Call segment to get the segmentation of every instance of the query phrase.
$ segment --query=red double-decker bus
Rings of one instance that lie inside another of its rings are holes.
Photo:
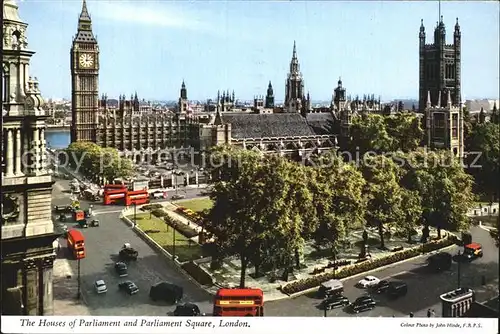
[[[108,205],[116,203],[120,201],[124,201],[127,193],[128,189],[125,185],[119,185],[109,184],[104,186],[103,203],[104,205]]]
[[[245,289],[237,288],[230,289],[222,288],[217,291],[215,296],[214,303],[213,316],[264,316],[264,299],[263,292],[261,289],[243,288]]]
[[[149,193],[147,190],[139,190],[135,191],[128,191],[126,194],[125,201],[125,205],[128,206],[134,205],[146,204],[150,202],[150,198]]]
[[[72,229],[68,231],[67,238],[67,246],[73,255],[76,260],[85,258],[85,248],[84,237],[82,233],[78,230]]]

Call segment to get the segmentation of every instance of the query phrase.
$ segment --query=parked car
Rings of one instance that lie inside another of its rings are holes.
[[[184,303],[186,304],[178,305],[176,308],[173,313],[174,316],[200,316],[201,314],[199,307],[195,304],[191,303]]]
[[[98,294],[105,293],[107,292],[107,287],[104,280],[97,280],[96,282],[95,280],[94,287],[95,289]]]
[[[394,281],[389,283],[389,286],[387,290],[387,296],[393,299],[395,299],[403,296],[407,294],[408,289],[408,285],[404,282],[400,281]]]
[[[343,284],[340,280],[331,279],[321,284],[318,290],[318,296],[321,298],[326,298],[331,296],[342,295],[343,291]]]
[[[125,281],[118,284],[119,290],[121,290],[127,292],[130,296],[139,292],[139,290],[136,284],[131,281]]]
[[[322,305],[323,309],[330,310],[335,308],[342,307],[346,306],[350,304],[349,299],[344,296],[340,295],[341,296],[331,296],[326,298],[322,303]]]
[[[376,286],[380,281],[381,280],[374,276],[367,276],[358,282],[358,286],[365,288]]]
[[[54,211],[57,213],[69,213],[73,212],[73,207],[68,205],[60,206],[56,205],[55,207],[54,205]]]
[[[381,280],[378,284],[374,286],[374,290],[379,294],[386,292],[389,288],[390,284],[390,282],[386,280]]]
[[[171,197],[172,200],[184,199],[186,197],[183,195],[177,194],[175,194],[172,196]]]
[[[483,252],[481,244],[477,243],[472,243],[464,245],[464,251],[459,255],[455,255],[453,258],[454,261],[459,262],[470,262],[474,260],[483,256]]]
[[[160,300],[165,301],[169,303],[174,304],[181,300],[183,296],[183,288],[174,284],[167,282],[159,282],[151,287],[149,295],[152,300],[155,301]]]
[[[115,269],[119,276],[120,277],[124,277],[128,276],[128,270],[127,265],[123,262],[119,262],[115,263]]]
[[[441,252],[431,256],[427,259],[428,265],[428,267],[431,271],[438,272],[450,269],[452,262],[452,255],[446,252]]]
[[[351,305],[352,311],[355,313],[357,313],[371,310],[375,308],[376,304],[372,297],[367,295],[368,296],[362,296],[356,299]]]

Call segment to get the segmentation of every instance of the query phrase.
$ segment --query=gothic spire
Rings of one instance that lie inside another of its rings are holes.
[[[294,39],[293,50],[292,59],[296,59],[297,58],[296,47],[296,42]]]
[[[88,12],[86,1],[87,0],[83,0],[82,6],[82,10],[80,16],[80,21],[85,21],[90,22],[91,20],[90,16]]]

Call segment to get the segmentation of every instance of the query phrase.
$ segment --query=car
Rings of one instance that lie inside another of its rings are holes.
[[[201,314],[199,307],[195,304],[191,303],[184,303],[186,304],[179,305],[176,307],[173,313],[174,316],[200,316]]]
[[[330,280],[322,283],[319,288],[318,291],[318,296],[321,298],[327,298],[333,296],[337,296],[342,295],[343,291],[343,285],[341,281],[333,279]]]
[[[376,303],[371,296],[367,295],[366,296],[362,296],[356,299],[351,305],[352,310],[355,314],[356,313],[367,311],[374,309],[376,305]]]
[[[120,277],[124,277],[128,276],[128,270],[127,265],[123,262],[119,262],[115,263],[115,269],[119,276]]]
[[[322,305],[323,309],[328,310],[330,310],[335,308],[342,307],[346,306],[350,304],[349,299],[344,296],[330,296],[332,297],[327,297],[324,301],[323,299]]]
[[[94,220],[91,221],[90,226],[93,227],[98,227],[100,225],[99,220],[94,219]]]
[[[365,288],[376,286],[380,281],[377,277],[373,276],[367,276],[358,282],[358,286]]]
[[[139,292],[139,290],[136,284],[131,281],[126,281],[119,283],[118,287],[120,288],[118,289],[127,292],[130,296]]]
[[[57,213],[71,213],[73,210],[72,206],[67,205],[61,206],[56,205],[55,207],[54,205],[54,211]]]
[[[441,252],[430,256],[427,260],[428,264],[427,266],[431,271],[436,272],[440,272],[445,270],[449,270],[451,268],[452,260],[452,255],[446,252]]]
[[[390,282],[386,280],[381,280],[377,285],[373,286],[374,290],[379,294],[386,292],[389,288],[390,284]]]
[[[388,297],[394,299],[401,297],[407,294],[408,289],[408,285],[404,282],[400,281],[394,281],[389,283],[389,286],[386,292]]]
[[[97,293],[99,294],[106,293],[107,291],[107,287],[104,280],[96,280],[94,284],[94,287]]]
[[[185,198],[185,196],[183,195],[178,194],[174,194],[171,198],[173,199],[171,200],[176,200]]]
[[[67,216],[63,213],[61,213],[59,217],[59,221],[63,222],[67,221]]]
[[[483,256],[483,250],[481,244],[477,243],[472,243],[464,245],[464,250],[461,256],[464,262],[465,261],[470,262],[475,259],[479,258]]]
[[[150,290],[149,296],[153,301],[162,300],[172,304],[174,304],[181,300],[183,296],[183,288],[174,284],[163,281],[165,282],[160,282],[152,286]]]

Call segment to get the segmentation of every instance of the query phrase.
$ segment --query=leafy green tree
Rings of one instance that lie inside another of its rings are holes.
[[[401,112],[394,115],[386,116],[385,120],[386,122],[386,130],[388,134],[392,139],[392,144],[391,151],[396,151],[400,150],[404,152],[408,152],[418,148],[423,138],[424,132],[421,127],[419,118],[416,113]]]
[[[263,212],[256,210],[259,206],[255,203],[261,203],[263,190],[265,186],[262,171],[262,159],[260,155],[251,151],[244,151],[228,150],[223,153],[234,160],[225,160],[220,166],[212,169],[220,171],[221,178],[217,179],[213,186],[210,196],[214,202],[213,207],[209,210],[205,224],[207,231],[214,236],[215,252],[221,257],[237,254],[241,261],[240,284],[241,288],[245,286],[246,271],[251,260],[255,258],[263,241],[269,238],[270,223],[266,222],[262,217]]]
[[[498,197],[498,186],[500,179],[499,175],[500,157],[500,132],[497,124],[490,123],[474,124],[470,135],[467,139],[466,146],[469,153],[466,158],[469,173],[474,176],[478,192],[485,194],[493,203]]]
[[[351,137],[352,137],[350,150],[354,152],[358,147],[361,154],[371,151],[378,153],[381,153],[390,151],[393,145],[392,140],[386,129],[384,116],[376,114],[364,114],[360,117],[354,117],[350,130]]]
[[[363,192],[365,185],[365,181],[360,171],[351,163],[347,163],[337,156],[335,152],[331,152],[331,154],[320,157],[316,163],[309,178],[310,182],[310,188],[313,195],[313,202],[315,213],[314,217],[317,227],[314,234],[314,238],[317,244],[326,244],[330,246],[332,251],[332,256],[336,257],[336,248],[341,240],[345,239],[350,231],[365,224],[365,216],[366,203],[363,197]]]
[[[418,192],[402,188],[401,191],[401,205],[400,216],[398,220],[397,227],[405,232],[407,236],[408,243],[412,243],[412,237],[413,233],[416,229],[421,221],[422,209],[421,203],[421,199]]]
[[[393,224],[400,216],[402,197],[399,182],[401,172],[393,160],[383,155],[365,158],[361,166],[361,170],[366,181],[365,192],[367,195],[367,201],[366,218],[367,224],[372,224],[377,227],[380,240],[380,248],[385,249],[384,229]]]
[[[467,212],[473,205],[475,197],[472,191],[473,178],[465,172],[459,160],[454,157],[451,152],[445,151],[428,151],[425,149],[420,149],[406,154],[406,160],[404,164],[407,173],[403,178],[403,184],[410,190],[415,190],[419,193],[422,203],[422,215],[425,226],[433,226],[437,228],[439,238],[443,228],[452,231],[460,231],[467,230],[470,225],[470,221],[467,216]]]

